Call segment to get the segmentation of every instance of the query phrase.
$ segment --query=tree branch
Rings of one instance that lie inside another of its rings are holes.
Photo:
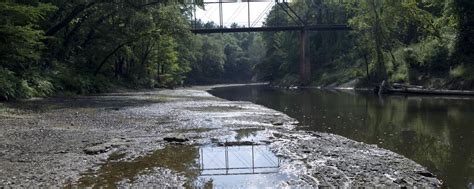
[[[69,15],[57,24],[50,28],[45,34],[47,36],[51,36],[55,34],[60,30],[65,27],[74,19],[81,13],[87,9],[93,6],[97,2],[91,2],[87,4],[81,4],[77,6],[73,9],[71,13],[67,14]]]

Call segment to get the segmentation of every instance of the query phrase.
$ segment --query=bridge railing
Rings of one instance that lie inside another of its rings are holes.
[[[187,0],[187,4],[192,5],[194,9],[191,14],[192,14],[190,21],[194,29],[219,28],[234,28],[238,27],[242,28],[261,27],[265,18],[273,8],[279,4],[288,3],[288,0],[203,0]],[[199,5],[204,5],[206,10],[202,9]]]
[[[338,24],[332,23],[320,24],[308,24],[306,20],[299,16],[297,12],[292,8],[290,2],[296,2],[295,0],[291,1],[285,0],[207,0],[201,1],[201,5],[207,6],[206,12],[199,8],[198,4],[198,0],[189,0],[190,3],[194,5],[194,10],[192,14],[190,22],[193,28],[193,33],[216,33],[239,32],[254,32],[277,31],[310,30],[351,30],[346,24]],[[276,21],[276,23],[271,23],[263,24],[263,22],[270,11],[277,11],[275,20],[279,20],[278,15],[281,18],[285,17],[285,21]],[[235,4],[239,6],[237,8],[229,9],[230,11],[225,12],[223,5]],[[255,4],[258,3],[263,3],[264,8],[260,5],[259,14],[255,16]],[[246,14],[244,19],[241,18],[243,12]],[[197,16],[197,11],[201,11],[201,15]]]

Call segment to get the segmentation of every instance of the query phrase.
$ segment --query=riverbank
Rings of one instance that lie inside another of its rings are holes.
[[[226,146],[265,145],[281,160],[276,174],[285,175],[284,179],[277,179],[271,186],[410,186],[439,187],[442,183],[423,167],[402,156],[376,146],[361,143],[336,135],[316,132],[294,131],[296,121],[284,114],[249,102],[229,101],[217,98],[205,92],[212,87],[196,87],[180,89],[107,94],[98,96],[33,100],[23,101],[4,105],[0,113],[0,164],[0,186],[140,186],[149,185],[178,187],[196,185],[202,168],[197,170],[197,148]]]
[[[449,89],[427,88],[422,86],[418,86],[399,84],[396,83],[391,86],[386,85],[381,91],[379,91],[380,87],[371,87],[363,85],[358,86],[356,80],[352,80],[342,84],[333,84],[325,86],[308,86],[288,85],[270,84],[271,87],[293,90],[298,89],[316,89],[339,90],[351,90],[367,92],[373,92],[374,94],[397,95],[425,95],[448,96],[474,96],[474,90],[461,90]]]

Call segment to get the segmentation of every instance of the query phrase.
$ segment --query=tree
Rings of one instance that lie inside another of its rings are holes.
[[[38,24],[43,21],[47,14],[55,8],[48,4],[30,2],[26,1],[23,3],[16,3],[8,1],[0,1],[0,36],[0,71],[0,99],[8,99],[16,97],[28,97],[36,95],[42,95],[49,94],[52,89],[51,83],[47,80],[41,80],[35,77],[40,73],[35,72],[35,67],[41,67],[40,60],[42,51],[45,47],[42,41],[44,38],[44,32],[39,28]]]

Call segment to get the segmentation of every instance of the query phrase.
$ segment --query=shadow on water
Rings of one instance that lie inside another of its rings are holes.
[[[144,95],[139,93],[135,94],[132,93],[128,95],[120,95],[114,96],[110,95],[98,96],[71,97],[67,98],[51,98],[43,99],[27,100],[5,103],[1,106],[8,108],[20,109],[19,110],[35,112],[43,112],[51,110],[71,109],[86,108],[90,108],[112,110],[118,110],[125,107],[136,107],[148,105],[151,103],[158,103],[166,101],[166,97],[159,95],[154,94]]]
[[[281,159],[274,154],[266,144],[253,143],[253,139],[259,138],[257,132],[261,129],[246,129],[238,130],[235,135],[228,138],[223,138],[213,143],[201,146],[179,145],[169,145],[149,155],[135,159],[130,161],[122,160],[125,155],[115,153],[111,155],[107,161],[102,164],[98,170],[91,170],[83,175],[78,183],[78,187],[110,188],[116,188],[121,181],[127,181],[133,184],[140,175],[153,175],[154,168],[166,168],[186,177],[187,181],[185,185],[188,188],[211,188],[215,187],[224,188],[254,188],[273,187],[280,183],[296,177],[294,175],[280,172],[280,165]],[[229,138],[233,142],[226,142]]]
[[[326,132],[338,134],[354,140],[377,145],[403,155],[427,167],[442,179],[446,187],[453,188],[464,188],[474,183],[474,98],[467,98],[424,96],[388,96],[380,98],[370,94],[363,94],[350,91],[336,91],[309,89],[291,91],[271,88],[266,86],[245,86],[241,87],[218,88],[210,91],[213,95],[230,100],[249,101],[274,109],[281,111],[296,119],[301,123],[299,129]]]

